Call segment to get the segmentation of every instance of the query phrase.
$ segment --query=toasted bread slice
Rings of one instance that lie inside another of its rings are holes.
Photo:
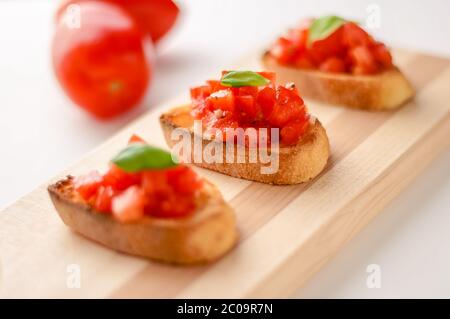
[[[203,263],[217,259],[231,249],[237,239],[234,214],[231,208],[223,199],[217,188],[206,181],[198,197],[196,211],[190,216],[183,218],[159,218],[145,217],[135,222],[129,223],[121,223],[111,215],[98,212],[80,198],[73,186],[73,177],[69,176],[67,178],[49,186],[48,190],[52,201],[58,213],[65,224],[82,235],[117,251],[165,262],[183,264]]]
[[[221,163],[208,163],[203,160],[198,163],[194,163],[194,155],[192,151],[191,161],[196,165],[235,177],[271,184],[296,184],[308,181],[315,177],[323,170],[327,163],[329,156],[329,142],[324,128],[318,120],[314,120],[300,140],[295,146],[280,147],[277,154],[279,167],[275,173],[271,174],[265,174],[261,173],[261,167],[269,165],[260,162],[252,163],[249,159],[249,151],[248,147],[234,144],[232,150],[228,150],[235,154],[235,158],[238,158],[238,148],[244,148],[245,158],[239,162],[227,163],[226,158],[226,143],[203,138],[201,142],[203,149],[210,143],[220,143],[223,150],[223,158]],[[161,115],[160,121],[166,141],[171,148],[179,141],[172,140],[172,132],[176,129],[184,129],[189,131],[191,138],[191,149],[194,149],[194,133],[192,129],[193,119],[190,113],[190,106],[181,106]]]
[[[325,103],[342,105],[354,108],[377,111],[384,110],[391,110],[399,107],[412,98],[415,93],[413,88],[406,78],[398,68],[394,68],[375,75],[360,76],[347,74],[328,73],[315,70],[303,70],[298,68],[280,65],[270,54],[265,53],[262,58],[263,66],[269,70],[277,73],[278,81],[285,82],[294,82],[298,88],[303,97],[314,99]]]

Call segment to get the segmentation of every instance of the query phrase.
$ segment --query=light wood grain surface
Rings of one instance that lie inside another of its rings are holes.
[[[211,265],[189,268],[164,265],[116,253],[78,236],[63,225],[53,208],[46,192],[47,183],[21,199],[0,213],[0,260],[1,264],[0,297],[281,297],[285,297],[300,286],[331,258],[421,172],[442,151],[448,148],[450,128],[450,60],[404,51],[395,51],[396,61],[418,90],[416,99],[398,111],[390,113],[369,113],[325,105],[307,101],[310,109],[323,123],[330,138],[332,153],[330,162],[325,171],[311,183],[294,186],[272,186],[241,180],[200,169],[198,171],[217,185],[236,211],[241,238],[238,246],[224,258]],[[94,168],[103,168],[112,155],[123,146],[131,133],[138,133],[156,145],[165,146],[161,132],[157,130],[159,113],[147,113],[51,181],[70,173],[79,174]],[[81,288],[72,289],[67,287],[67,267],[72,264],[79,265],[81,272]],[[256,67],[254,57],[242,64],[247,68]],[[165,104],[168,109],[183,100],[178,98]]]

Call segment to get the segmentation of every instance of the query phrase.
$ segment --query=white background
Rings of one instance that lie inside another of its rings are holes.
[[[141,108],[113,122],[100,122],[93,120],[70,103],[54,81],[50,61],[50,46],[53,29],[53,12],[57,1],[0,0],[0,137],[1,141],[0,172],[0,207],[4,207],[57,173],[106,139],[132,119],[165,100],[188,89],[191,85],[202,82],[204,78],[248,53],[263,47],[287,27],[294,25],[302,17],[333,13],[365,22],[367,6],[372,3],[379,5],[381,14],[381,28],[374,33],[390,45],[450,56],[450,2],[444,0],[412,1],[336,1],[190,0],[180,1],[183,11],[183,15],[174,31],[159,47],[152,86]],[[356,298],[375,297],[450,297],[450,151],[447,151],[417,180],[331,262],[324,267],[304,288],[292,297]],[[366,285],[366,266],[374,263],[381,267],[381,289],[369,289]]]

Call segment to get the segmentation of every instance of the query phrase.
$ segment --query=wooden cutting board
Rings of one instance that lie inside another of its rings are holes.
[[[102,168],[112,156],[125,145],[130,134],[136,132],[156,145],[165,146],[158,122],[159,110],[177,105],[171,101],[155,111],[146,114],[54,179],[25,196],[0,213],[0,260],[1,264],[0,297],[285,297],[298,288],[331,258],[396,196],[441,152],[449,147],[450,141],[450,60],[406,51],[394,51],[395,59],[417,89],[416,99],[396,112],[374,113],[350,110],[306,101],[312,113],[320,119],[326,128],[331,141],[332,155],[326,170],[312,182],[295,186],[272,186],[241,180],[200,169],[199,172],[217,185],[236,211],[241,238],[237,247],[222,259],[210,265],[187,268],[166,265],[117,253],[76,235],[65,226],[54,211],[46,191],[47,184],[68,173],[79,174],[94,168]],[[79,269],[80,288],[68,288],[67,282],[73,279]],[[254,57],[242,65],[247,69],[258,68]]]

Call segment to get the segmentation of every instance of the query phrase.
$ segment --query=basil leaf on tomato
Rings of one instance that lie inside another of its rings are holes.
[[[111,161],[120,168],[127,172],[135,172],[147,169],[161,169],[168,168],[178,165],[172,158],[171,153],[161,149],[142,143],[132,143],[116,155]]]
[[[314,20],[309,28],[308,45],[311,45],[313,42],[327,38],[344,24],[345,24],[346,20],[340,17],[336,16],[324,16]]]
[[[230,71],[223,76],[221,80],[221,85],[231,87],[255,86],[261,86],[269,84],[270,80],[255,72],[251,71]]]

